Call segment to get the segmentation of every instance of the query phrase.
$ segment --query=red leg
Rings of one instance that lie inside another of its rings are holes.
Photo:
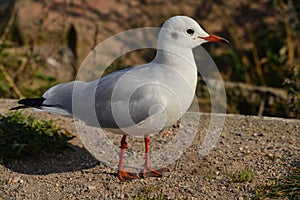
[[[124,153],[127,145],[126,140],[126,136],[125,134],[122,138],[121,143],[121,151],[119,159],[118,173],[117,176],[121,181],[131,181],[131,180],[139,178],[139,177],[136,173],[130,172],[123,170],[123,167]]]
[[[165,167],[160,167],[162,168],[155,169],[151,167],[150,168],[149,161],[149,146],[150,138],[151,137],[147,136],[144,138],[145,146],[145,165],[144,169],[142,173],[142,177],[144,178],[149,177],[161,177],[163,172],[169,172],[169,169]]]

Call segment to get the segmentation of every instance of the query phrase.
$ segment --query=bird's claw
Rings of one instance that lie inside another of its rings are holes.
[[[156,169],[149,167],[145,167],[141,175],[143,178],[152,177],[160,177],[164,174],[163,173],[171,171],[169,169],[165,167],[161,167]]]
[[[131,181],[135,179],[138,179],[139,177],[137,173],[127,171],[123,170],[119,170],[117,174],[117,177],[122,181],[126,182]]]

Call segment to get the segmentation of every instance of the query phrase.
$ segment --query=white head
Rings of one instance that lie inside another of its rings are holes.
[[[227,43],[229,42],[225,39],[221,37],[209,34],[203,30],[199,24],[194,20],[193,19],[186,16],[174,16],[167,20],[163,25],[161,30],[159,34],[159,42],[163,45],[173,45],[185,48],[189,48],[191,49],[202,44],[206,42],[222,42]]]

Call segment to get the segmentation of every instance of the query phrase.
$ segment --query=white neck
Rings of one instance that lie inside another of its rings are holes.
[[[157,53],[155,57],[152,62],[153,63],[169,65],[172,65],[169,67],[176,68],[181,68],[188,65],[189,66],[196,69],[196,66],[192,49],[175,46],[171,44],[167,44],[161,43],[158,47]]]
[[[169,48],[173,46],[169,44],[168,48],[160,49],[157,50],[157,53],[155,57],[151,63],[154,63],[169,67],[176,71],[184,77],[190,83],[191,87],[196,87],[197,79],[197,69],[193,54],[192,49],[184,48]]]

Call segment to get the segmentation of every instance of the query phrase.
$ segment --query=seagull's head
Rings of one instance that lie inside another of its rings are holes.
[[[186,16],[174,16],[169,19],[164,23],[160,32],[160,40],[168,41],[168,43],[174,45],[183,47],[188,48],[193,48],[207,42],[218,42],[229,43],[229,41],[221,37],[215,35],[209,34],[205,31],[202,28],[195,20]]]

